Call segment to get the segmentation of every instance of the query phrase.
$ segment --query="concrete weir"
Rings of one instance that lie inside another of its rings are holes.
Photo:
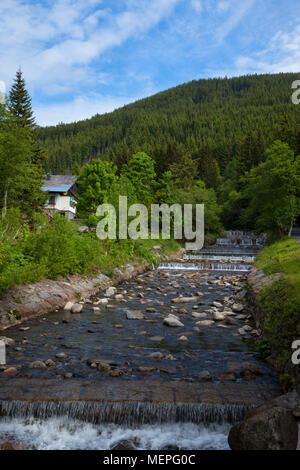
[[[162,383],[151,381],[146,384],[140,382],[136,383],[130,381],[120,384],[109,382],[105,382],[100,386],[95,387],[91,384],[83,384],[73,381],[65,388],[54,383],[36,384],[27,381],[13,380],[16,392],[12,401],[10,388],[1,390],[0,417],[21,418],[31,417],[45,420],[49,418],[63,416],[96,424],[101,423],[111,423],[130,426],[137,424],[147,424],[189,422],[197,424],[221,423],[235,423],[243,419],[246,412],[270,398],[278,394],[276,387],[257,387],[252,384],[240,385],[229,383],[217,384],[213,383],[199,384],[183,383]]]

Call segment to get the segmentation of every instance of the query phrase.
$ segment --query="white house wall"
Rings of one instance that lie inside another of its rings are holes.
[[[66,196],[58,194],[55,194],[55,203],[50,205],[49,200],[48,200],[45,206],[48,209],[54,209],[60,211],[68,211],[73,213],[74,215],[76,212],[76,207],[71,205],[71,200],[70,196]]]

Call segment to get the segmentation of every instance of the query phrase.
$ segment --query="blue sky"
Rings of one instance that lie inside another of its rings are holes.
[[[300,72],[300,2],[295,0],[80,0],[5,0],[0,3],[0,79],[9,89],[17,68],[21,66],[31,95],[38,124],[49,125],[83,119],[98,113],[107,112],[141,98],[194,79],[211,77],[234,76],[249,73]]]

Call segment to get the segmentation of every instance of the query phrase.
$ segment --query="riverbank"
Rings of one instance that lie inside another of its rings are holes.
[[[128,263],[120,265],[118,258],[115,259],[115,265],[111,260],[109,276],[101,271],[92,276],[86,276],[79,274],[70,275],[56,279],[43,279],[31,284],[19,285],[10,290],[0,298],[0,331],[34,318],[45,315],[56,310],[63,308],[67,302],[74,302],[83,303],[96,293],[103,291],[109,287],[114,286],[123,281],[131,279],[151,268],[153,263],[157,263],[164,260],[170,260],[175,259],[181,254],[183,250],[177,243],[167,240],[160,241],[147,241],[147,252],[152,256],[146,256],[152,260],[148,262],[143,255],[133,257],[128,254]]]
[[[248,276],[248,295],[252,313],[258,328],[262,329],[263,334],[261,339],[257,342],[257,349],[260,353],[275,369],[278,373],[281,384],[286,391],[300,382],[300,373],[299,366],[293,364],[291,360],[293,341],[300,339],[300,247],[293,239],[285,239],[264,248],[259,254]]]

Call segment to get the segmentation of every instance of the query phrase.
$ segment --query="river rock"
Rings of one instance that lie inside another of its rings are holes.
[[[136,448],[131,440],[122,440],[112,446],[111,449],[112,450],[118,450],[125,451],[132,450],[136,450]]]
[[[219,312],[218,313],[217,311],[213,313],[213,320],[218,321],[224,321],[226,317],[225,316],[223,313]]]
[[[4,342],[5,344],[5,346],[11,346],[15,343],[14,339],[8,337],[2,336],[0,336],[0,340]]]
[[[235,303],[234,305],[233,303],[232,309],[233,311],[238,313],[244,310],[244,305],[239,303]]]
[[[96,305],[107,305],[108,303],[108,299],[106,298],[101,298],[103,299],[99,299],[92,304]]]
[[[154,352],[148,355],[150,356],[147,357],[153,358],[159,360],[163,359],[164,355],[159,351],[155,351],[157,352]]]
[[[163,320],[163,323],[168,326],[171,327],[183,327],[184,325],[183,323],[179,321],[180,320],[173,315],[171,314]]]
[[[183,335],[179,337],[178,340],[179,341],[183,342],[187,342],[188,340],[189,339],[185,336]]]
[[[100,372],[109,372],[111,369],[110,365],[108,363],[104,362],[98,362],[97,367]]]
[[[73,306],[71,308],[71,312],[76,314],[81,312],[83,308],[83,305],[81,304],[73,304]]]
[[[198,319],[202,318],[206,318],[207,317],[207,313],[201,312],[193,312],[192,315],[194,318],[198,318]]]
[[[117,377],[125,375],[125,371],[118,369],[113,369],[115,370],[111,370],[109,373],[110,376],[113,377]]]
[[[22,450],[27,450],[27,447],[23,444],[21,442],[11,441],[5,441],[0,443],[0,450],[15,450],[13,451]]]
[[[189,312],[184,308],[180,309],[178,311],[179,314],[186,314]]]
[[[10,367],[8,368],[7,368],[3,371],[3,375],[9,376],[13,375],[16,375],[18,372],[18,370],[14,367]]]
[[[226,324],[229,325],[233,326],[238,324],[237,320],[235,318],[231,318],[230,316],[228,317],[226,317]]]
[[[57,353],[55,356],[56,358],[61,359],[68,357],[66,356],[68,355],[62,352],[61,353]]]
[[[65,312],[66,311],[69,311],[73,308],[71,307],[75,304],[74,303],[70,301],[66,303],[64,307]]]
[[[51,359],[49,359],[45,361],[46,366],[54,366],[56,363]]]
[[[212,376],[209,371],[205,370],[203,370],[199,373],[198,378],[201,380],[209,381],[212,380]]]
[[[231,449],[236,450],[295,450],[298,442],[298,425],[296,420],[293,415],[292,411],[282,407],[276,406],[269,407],[267,403],[247,414],[245,420],[231,428],[228,439]]]
[[[223,308],[223,304],[219,302],[215,301],[213,301],[212,304],[214,307],[219,308]]]
[[[215,321],[213,320],[201,320],[195,323],[197,324],[195,325],[200,326],[211,326],[215,324]]]
[[[234,372],[228,371],[230,372],[226,372],[220,375],[218,378],[220,381],[236,381],[236,376]]]
[[[130,320],[140,320],[145,318],[143,313],[139,311],[127,310],[125,310],[126,314],[126,318]]]
[[[115,295],[117,289],[115,288],[117,287],[111,286],[106,290],[105,295],[107,297],[113,297],[111,296]]]
[[[174,299],[172,299],[172,302],[175,303],[181,303],[194,302],[198,300],[198,297],[196,296],[192,296],[194,297],[178,297]]]
[[[47,367],[45,363],[41,361],[35,361],[31,363],[30,362],[29,368],[32,369],[38,369],[45,370]]]

